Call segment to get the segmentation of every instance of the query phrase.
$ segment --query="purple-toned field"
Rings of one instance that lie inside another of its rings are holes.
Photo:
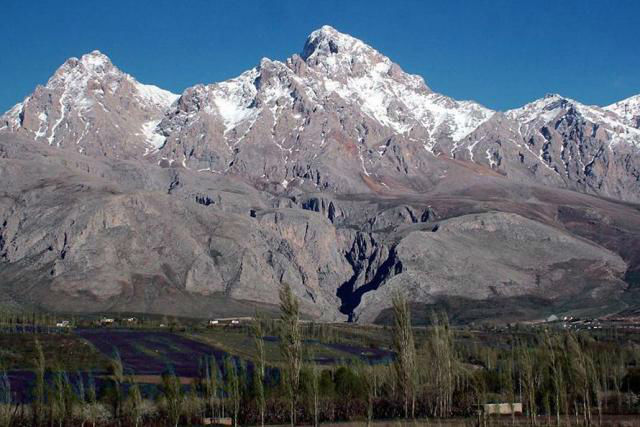
[[[140,375],[158,375],[171,370],[180,376],[189,377],[198,376],[201,364],[204,358],[214,356],[220,361],[226,354],[222,351],[202,343],[168,332],[109,329],[87,329],[74,331],[79,336],[87,340],[108,357],[113,357],[116,351],[119,353],[125,369],[125,373]]]
[[[32,388],[35,378],[35,373],[31,371],[21,370],[11,371],[7,373],[10,385],[12,400],[18,402],[25,402],[30,400],[31,386]]]

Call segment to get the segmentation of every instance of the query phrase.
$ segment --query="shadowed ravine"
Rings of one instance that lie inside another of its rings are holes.
[[[364,273],[357,263],[347,257],[354,270],[354,275],[346,282],[338,288],[337,295],[341,301],[340,312],[347,315],[349,322],[356,321],[354,311],[360,303],[363,295],[368,292],[375,290],[389,278],[402,272],[402,263],[396,259],[395,248],[391,248],[387,258],[377,269],[373,278],[364,284],[354,289],[356,282],[360,275]]]

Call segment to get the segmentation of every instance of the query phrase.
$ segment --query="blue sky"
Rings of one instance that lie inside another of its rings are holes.
[[[97,49],[108,55],[117,66],[144,83],[152,83],[178,93],[187,87],[199,83],[209,83],[230,78],[257,64],[262,57],[281,60],[300,51],[308,34],[326,23],[363,40],[389,57],[408,72],[420,74],[433,89],[457,99],[473,99],[489,107],[502,110],[519,106],[552,91],[589,104],[606,104],[640,93],[640,1],[627,0],[605,1],[526,1],[387,1],[212,1],[144,1],[33,1],[3,0],[1,9],[0,110],[6,110],[32,92],[37,84],[43,84],[65,59]]]

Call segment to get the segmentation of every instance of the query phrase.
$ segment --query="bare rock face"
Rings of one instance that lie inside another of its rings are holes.
[[[141,84],[115,67],[107,57],[97,50],[78,58],[71,58],[60,67],[44,86],[38,86],[33,94],[17,105],[0,119],[0,127],[50,145],[71,150],[91,156],[105,156],[118,159],[139,158],[160,147],[163,141],[152,132],[166,110],[179,96],[153,86]]]
[[[625,124],[640,130],[640,95],[637,95],[608,106],[603,108],[614,113],[619,117],[622,118]]]
[[[279,286],[289,282],[308,316],[325,320],[381,321],[395,291],[407,292],[414,304],[432,308],[448,298],[472,302],[465,307],[526,301],[527,311],[510,313],[513,319],[537,318],[548,312],[599,314],[637,308],[640,303],[632,278],[640,274],[640,210],[631,203],[640,201],[640,104],[636,96],[601,109],[553,94],[509,112],[494,112],[472,101],[457,101],[432,91],[421,77],[405,73],[396,63],[361,41],[327,26],[311,33],[301,51],[283,62],[264,59],[255,67],[228,81],[195,85],[178,95],[135,81],[98,51],[66,61],[46,83],[0,118],[0,307],[79,311],[134,311],[203,316],[253,314],[256,309],[275,310]]]
[[[431,91],[420,77],[404,73],[400,67],[367,45],[330,27],[324,27],[309,36],[301,56],[294,55],[285,62],[263,59],[260,65],[232,80],[205,86],[199,85],[187,90],[159,126],[168,141],[158,155],[171,161],[184,162],[185,166],[202,171],[244,175],[260,185],[288,190],[294,187],[306,191],[366,191],[371,186],[389,186],[395,179],[407,183],[424,179],[417,170],[430,169],[435,145],[439,139],[456,140],[464,136],[494,113],[472,102],[460,103]]]
[[[356,313],[363,321],[373,321],[383,308],[390,307],[391,297],[395,291],[404,291],[411,301],[429,303],[444,295],[484,300],[496,297],[512,297],[525,294],[555,300],[591,295],[596,301],[604,295],[621,297],[626,285],[620,278],[627,266],[619,255],[550,227],[510,213],[489,212],[462,216],[443,221],[428,230],[411,231],[396,245],[396,264],[401,265],[401,272],[395,275],[376,291],[366,294]]]
[[[3,178],[21,177],[10,182],[20,196],[4,198],[0,207],[2,242],[0,257],[3,267],[2,290],[24,305],[35,302],[48,308],[85,311],[117,309],[169,312],[180,314],[215,315],[210,309],[194,309],[188,305],[172,304],[171,298],[195,297],[255,301],[276,306],[280,283],[292,283],[307,313],[330,319],[341,317],[334,284],[346,280],[349,266],[341,255],[335,228],[323,217],[306,210],[269,208],[263,195],[245,184],[208,175],[204,181],[191,172],[179,173],[180,188],[168,191],[177,178],[174,170],[130,164],[106,177],[102,177],[100,161],[83,162],[82,156],[72,155],[63,161],[52,151],[36,147],[29,157],[20,151],[1,161],[0,174]],[[33,288],[27,284],[25,271],[33,272],[42,284]],[[192,185],[208,195],[210,204],[192,196]]]
[[[214,174],[202,174],[176,165],[164,168],[140,162],[92,158],[12,136],[0,136],[0,177],[7,186],[0,198],[0,301],[11,307],[37,307],[68,311],[134,311],[205,316],[251,314],[257,306],[267,311],[277,306],[277,290],[282,283],[291,284],[306,314],[319,319],[373,321],[389,304],[389,297],[397,288],[408,292],[416,302],[430,303],[443,294],[485,300],[498,296],[545,297],[560,304],[581,294],[580,310],[631,305],[622,279],[626,271],[640,266],[640,254],[633,242],[640,234],[640,212],[630,207],[575,193],[512,185],[490,176],[477,176],[475,186],[444,193],[398,195],[394,198],[369,193],[351,197],[311,194],[288,198],[258,190],[241,179]],[[475,172],[469,172],[463,182],[470,182]]]
[[[637,202],[640,198],[640,132],[635,121],[636,102],[632,99],[604,108],[589,106],[555,95],[549,96],[503,115],[497,115],[482,125],[466,138],[464,143],[453,148],[451,154],[455,157],[486,165],[507,176],[519,180],[534,180],[538,183],[606,196],[617,199]]]

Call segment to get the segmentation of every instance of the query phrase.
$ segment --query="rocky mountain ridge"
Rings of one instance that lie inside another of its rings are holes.
[[[33,138],[94,155],[155,161],[162,165],[177,164],[203,172],[243,175],[254,184],[286,192],[290,185],[304,191],[352,192],[369,190],[371,186],[391,188],[398,185],[420,192],[442,174],[432,157],[444,155],[480,164],[508,177],[630,201],[640,201],[638,153],[640,142],[638,95],[606,107],[587,106],[558,95],[550,95],[514,110],[499,114],[471,101],[457,101],[432,91],[421,77],[405,73],[398,65],[363,42],[326,26],[311,33],[300,53],[283,62],[263,59],[258,66],[229,81],[187,88],[180,96],[140,83],[111,64],[110,60],[98,51],[66,62],[45,85],[1,117],[2,131],[26,133]]]
[[[45,86],[38,86],[33,93],[2,116],[0,129],[6,132],[17,133],[60,148],[70,149],[87,155],[117,158],[138,158],[159,147],[151,132],[164,113],[179,96],[154,86],[142,84],[113,65],[108,57],[96,50],[79,58],[70,58],[54,73]]]
[[[253,313],[256,303],[267,310],[277,304],[277,287],[290,282],[308,315],[325,320],[349,319],[370,322],[380,319],[397,289],[410,295],[414,304],[432,307],[472,301],[458,309],[468,311],[475,301],[509,301],[477,318],[521,319],[562,312],[608,313],[635,306],[637,300],[632,278],[640,271],[640,209],[632,203],[640,200],[640,135],[637,96],[601,109],[553,94],[509,112],[494,112],[472,101],[457,101],[432,91],[419,76],[411,75],[364,42],[326,26],[310,34],[300,54],[281,62],[263,59],[258,66],[229,81],[187,88],[180,96],[136,81],[98,51],[66,61],[48,82],[0,118],[0,178],[5,184],[0,196],[0,306],[76,311],[120,310],[203,315]]]

